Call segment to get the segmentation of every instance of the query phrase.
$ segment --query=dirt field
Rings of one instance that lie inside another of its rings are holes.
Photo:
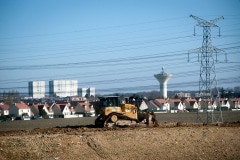
[[[94,118],[74,119],[59,119],[28,121],[17,121],[0,123],[0,160],[19,159],[78,159],[167,159],[239,159],[240,155],[240,137],[239,135],[240,131],[239,112],[233,113],[223,113],[225,122],[206,125],[190,122],[196,120],[196,115],[186,114],[170,114],[158,115],[158,120],[162,120],[159,127],[145,127],[141,126],[125,128],[115,128],[109,129],[93,128]],[[181,120],[182,116],[186,117],[187,121]],[[35,126],[30,126],[34,122]],[[190,121],[191,117],[194,119]]]
[[[88,125],[93,125],[96,118],[97,117],[85,117],[83,118],[68,118],[46,119],[42,119],[26,121],[16,121],[6,122],[0,123],[0,131],[19,130],[29,130],[37,128],[41,128],[62,127],[80,127]],[[167,113],[169,114],[165,113],[156,114],[156,117],[159,123],[159,124],[172,123],[178,122],[185,123],[196,123],[197,118],[197,114],[192,112],[188,112],[190,113],[173,113],[175,114]],[[236,112],[228,111],[224,111],[223,113],[222,111],[223,122],[235,122],[240,121],[240,111],[234,111]],[[203,119],[206,117],[206,113],[200,113],[200,118]],[[217,118],[219,114],[217,112],[215,115],[214,113],[214,118]]]

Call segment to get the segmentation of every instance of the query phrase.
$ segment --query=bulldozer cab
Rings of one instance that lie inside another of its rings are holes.
[[[99,98],[101,102],[103,107],[118,107],[120,104],[119,97],[117,96],[106,96],[104,97],[99,97]]]

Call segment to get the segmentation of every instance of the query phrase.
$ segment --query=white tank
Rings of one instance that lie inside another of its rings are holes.
[[[172,75],[170,74],[168,74],[164,72],[164,68],[162,66],[162,72],[159,74],[155,74],[154,77],[159,81],[160,85],[160,98],[167,98],[167,83],[169,79],[170,79]]]

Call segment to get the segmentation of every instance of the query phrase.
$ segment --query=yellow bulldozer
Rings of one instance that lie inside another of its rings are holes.
[[[95,109],[98,116],[95,121],[95,126],[98,127],[102,127],[123,126],[127,126],[131,125],[144,124],[148,125],[151,124],[158,125],[157,122],[155,114],[152,112],[150,113],[146,111],[148,110],[142,111],[139,108],[135,103],[134,105],[134,99],[126,99],[122,100],[117,96],[106,96],[102,97],[99,97],[100,101],[100,102],[96,109]]]

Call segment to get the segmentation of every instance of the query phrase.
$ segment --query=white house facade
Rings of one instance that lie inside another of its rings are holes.
[[[30,107],[23,103],[15,103],[15,104],[10,106],[9,110],[9,114],[14,115],[16,117],[21,117],[23,115],[28,115],[30,118],[31,112],[31,111]]]
[[[0,105],[0,116],[5,115],[9,115],[9,106],[7,105]]]

